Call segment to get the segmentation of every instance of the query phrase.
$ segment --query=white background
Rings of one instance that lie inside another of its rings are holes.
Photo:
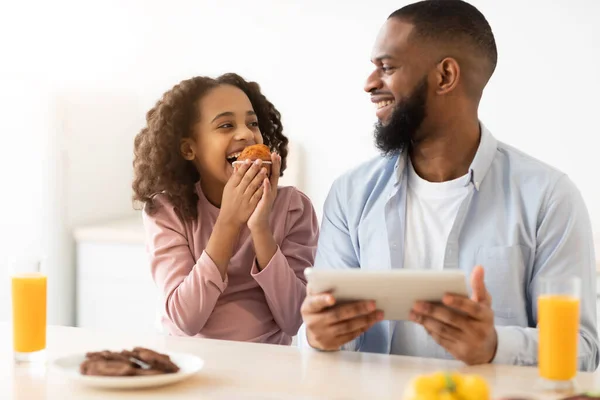
[[[74,254],[71,231],[74,226],[133,214],[130,198],[132,139],[142,126],[145,113],[163,92],[181,80],[196,75],[215,75],[232,70],[260,83],[265,93],[282,112],[286,133],[303,152],[303,189],[312,199],[319,215],[332,180],[351,167],[376,154],[372,141],[374,110],[362,88],[370,69],[369,55],[376,33],[388,15],[407,1],[262,0],[248,1],[137,0],[73,1],[57,0],[50,2],[0,1],[0,211],[0,320],[8,316],[7,258],[24,252],[46,254],[50,271],[50,323],[72,323]],[[499,52],[499,66],[484,95],[480,116],[497,137],[567,172],[583,193],[596,231],[600,231],[600,193],[597,176],[599,157],[597,147],[600,82],[598,75],[600,60],[600,0],[541,1],[521,0],[481,0],[472,2],[486,15],[496,35]]]

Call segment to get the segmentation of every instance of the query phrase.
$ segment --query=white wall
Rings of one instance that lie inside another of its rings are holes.
[[[0,150],[0,171],[3,189],[12,193],[1,197],[1,210],[6,210],[0,238],[0,253],[9,254],[20,248],[60,249],[53,262],[65,275],[64,287],[72,277],[72,245],[66,238],[74,225],[132,214],[130,198],[132,139],[142,125],[145,113],[163,92],[179,81],[194,75],[214,75],[232,70],[258,82],[282,113],[287,134],[306,151],[303,189],[312,199],[319,215],[330,184],[342,172],[377,153],[372,145],[373,108],[361,87],[371,68],[369,57],[375,35],[389,13],[408,2],[387,0],[350,3],[331,0],[277,1],[142,0],[87,2],[60,0],[47,4],[40,2],[3,2],[0,6],[0,35],[3,45],[1,80],[13,83],[2,89],[0,108],[3,119]],[[566,171],[581,189],[589,207],[596,232],[600,230],[600,190],[597,184],[597,149],[592,143],[600,132],[596,119],[600,81],[594,76],[600,61],[600,1],[574,0],[567,2],[473,0],[489,19],[499,46],[499,65],[482,102],[481,117],[498,138]],[[72,312],[68,289],[67,299],[55,305],[62,310],[60,321],[67,321]],[[45,179],[38,160],[55,161]],[[32,146],[23,146],[24,139],[35,138]],[[334,167],[324,168],[323,160],[334,161]],[[6,294],[4,285],[0,289],[0,302]],[[0,307],[0,319],[7,314]]]

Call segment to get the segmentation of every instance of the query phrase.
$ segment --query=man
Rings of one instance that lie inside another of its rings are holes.
[[[566,175],[499,141],[478,120],[478,108],[482,93],[495,68],[498,59],[494,36],[486,19],[475,7],[458,0],[431,0],[411,4],[394,12],[382,27],[371,56],[375,68],[364,87],[377,107],[376,145],[384,154],[335,180],[326,202],[315,268],[410,269],[461,269],[470,276],[471,298],[446,295],[442,305],[418,302],[413,308],[410,321],[387,321],[371,302],[359,302],[336,306],[333,295],[310,292],[302,306],[306,332],[299,337],[315,349],[332,351],[340,349],[439,358],[455,358],[469,364],[495,363],[537,365],[537,298],[540,279],[549,276],[579,276],[582,281],[578,369],[594,371],[599,361],[595,298],[595,260],[590,220],[580,193]],[[543,132],[523,133],[543,136]]]

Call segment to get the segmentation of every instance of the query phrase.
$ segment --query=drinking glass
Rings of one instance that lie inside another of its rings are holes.
[[[13,342],[14,358],[16,362],[30,362],[41,361],[45,359],[46,339],[47,291],[47,278],[41,267],[42,263],[41,259],[33,258],[22,258],[12,262],[11,275],[12,304]]]
[[[566,390],[574,387],[574,379],[577,373],[577,361],[580,309],[581,282],[580,278],[573,276],[541,278],[539,284],[540,293],[538,299],[538,318],[539,346],[538,350],[539,364],[539,373],[545,387],[554,390]]]

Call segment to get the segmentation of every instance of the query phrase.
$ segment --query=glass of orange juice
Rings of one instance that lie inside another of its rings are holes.
[[[16,362],[32,362],[45,360],[46,338],[46,322],[47,278],[41,269],[41,260],[33,259],[23,259],[13,262],[11,274],[12,302],[13,342],[14,357]]]
[[[539,283],[538,312],[538,328],[539,338],[538,349],[539,373],[545,385],[548,389],[565,390],[573,388],[577,369],[578,335],[579,331],[581,279],[574,276],[563,277],[555,277],[541,278]]]

